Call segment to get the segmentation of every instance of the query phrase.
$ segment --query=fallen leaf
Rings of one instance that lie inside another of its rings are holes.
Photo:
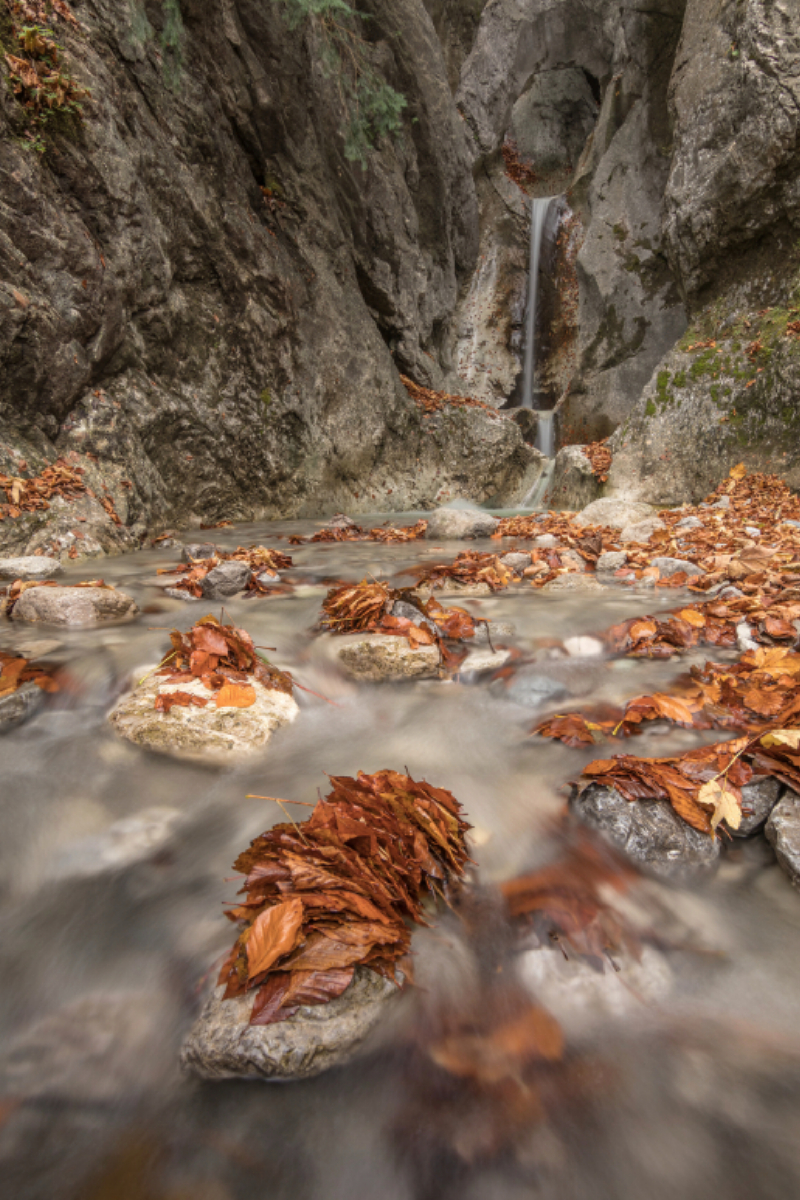
[[[250,927],[247,942],[248,979],[252,979],[266,971],[279,959],[291,953],[297,942],[303,918],[303,903],[299,897],[293,897],[262,911]]]
[[[256,701],[256,691],[251,685],[244,685],[233,683],[224,684],[216,694],[215,703],[218,708],[225,707],[245,708],[254,705]]]
[[[723,819],[731,829],[738,829],[741,821],[741,807],[733,790],[724,778],[712,780],[702,786],[697,795],[697,802],[706,806],[713,807],[714,811],[711,820],[711,828],[715,831]]]

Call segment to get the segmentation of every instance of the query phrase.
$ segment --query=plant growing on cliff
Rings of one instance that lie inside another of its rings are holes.
[[[395,134],[401,129],[402,113],[407,103],[405,97],[389,84],[370,61],[368,46],[358,30],[358,22],[368,20],[368,16],[359,12],[344,0],[272,0],[280,6],[290,29],[297,29],[306,24],[312,27],[318,35],[321,61],[325,72],[335,83],[346,118],[344,156],[365,168],[369,153],[381,137]]]
[[[43,136],[46,125],[58,117],[82,119],[84,101],[92,93],[76,81],[64,59],[64,48],[56,39],[53,29],[46,24],[18,24],[20,17],[35,15],[46,21],[58,17],[74,25],[78,25],[63,0],[58,0],[50,9],[37,5],[14,3],[6,7],[11,19],[11,32],[16,53],[4,52],[4,58],[9,71],[9,86],[29,116],[30,122],[23,145],[43,153],[46,147]]]

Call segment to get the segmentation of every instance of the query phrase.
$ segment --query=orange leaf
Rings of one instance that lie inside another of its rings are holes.
[[[743,462],[741,462],[729,470],[729,477],[735,480],[741,480],[746,474],[746,468]]]
[[[677,616],[682,620],[696,628],[701,628],[705,626],[706,620],[702,613],[695,609],[688,608],[678,611]]]
[[[682,700],[662,694],[658,693],[652,695],[651,699],[661,714],[668,719],[677,723],[693,724],[693,714],[688,705]]]
[[[216,693],[216,707],[230,707],[243,708],[252,706],[256,700],[255,688],[250,685],[243,685],[232,683],[227,683]]]
[[[251,979],[267,970],[280,958],[291,952],[296,945],[303,917],[303,905],[300,897],[294,897],[263,911],[256,919],[250,929],[247,944],[248,978]]]

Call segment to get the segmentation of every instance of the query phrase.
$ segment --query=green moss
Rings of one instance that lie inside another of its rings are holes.
[[[686,372],[682,370],[676,373],[673,378],[673,383],[675,387],[682,388],[686,387],[687,379]]]
[[[714,379],[719,378],[719,356],[715,349],[707,349],[700,354],[692,363],[689,369],[689,374],[692,380],[696,381],[706,375],[712,376]]]
[[[613,231],[614,235],[618,240],[623,241],[627,238],[627,231],[623,225],[619,224],[615,224],[613,227]]]
[[[653,398],[649,398],[646,405],[645,410],[646,416],[651,417],[655,416],[657,411],[656,406],[652,399]]]
[[[265,410],[269,408],[272,403],[272,399],[271,394],[269,390],[265,388],[260,394],[260,398],[265,409]]]
[[[712,401],[717,405],[721,404],[720,403],[720,390],[716,384],[712,384],[710,388],[710,393]]]
[[[662,370],[657,377],[657,400],[659,404],[663,406],[671,404],[675,399],[674,394],[669,391],[668,387],[670,380],[670,373],[666,370]]]

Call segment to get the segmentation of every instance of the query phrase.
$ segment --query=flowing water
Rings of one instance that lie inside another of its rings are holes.
[[[420,562],[452,559],[464,544],[316,544],[292,548],[294,592],[282,598],[229,601],[225,611],[304,684],[333,703],[302,691],[300,716],[247,765],[225,770],[203,768],[145,752],[114,735],[105,716],[121,691],[164,653],[170,627],[186,628],[209,609],[165,598],[155,571],[174,560],[174,552],[153,549],[68,571],[67,582],[98,574],[133,595],[143,612],[134,623],[77,631],[4,624],[0,643],[65,663],[72,684],[29,722],[0,738],[2,789],[2,1064],[0,1068],[0,1180],[14,1200],[490,1200],[697,1200],[712,1196],[785,1199],[798,1194],[798,1047],[800,902],[761,839],[735,846],[712,881],[699,889],[662,889],[694,931],[687,951],[664,916],[658,986],[633,986],[570,961],[546,947],[518,960],[499,945],[490,888],[557,855],[550,824],[565,802],[563,786],[594,754],[528,736],[543,703],[530,672],[558,667],[567,685],[558,705],[624,698],[667,686],[688,664],[564,656],[563,640],[596,632],[626,617],[674,605],[681,598],[609,589],[605,594],[546,596],[522,586],[491,597],[454,598],[477,615],[514,622],[516,633],[505,641],[534,665],[493,681],[481,676],[393,685],[355,685],[338,673],[311,633],[327,586],[337,579],[390,578]],[[215,962],[234,937],[220,907],[235,894],[230,863],[251,838],[283,817],[276,806],[249,793],[312,801],[330,774],[404,768],[454,791],[474,828],[472,854],[489,915],[467,927],[451,915],[417,938],[422,986],[402,996],[401,1015],[369,1057],[317,1079],[295,1084],[201,1082],[182,1076],[176,1059]],[[567,1031],[571,1074],[557,1085],[543,1114],[505,1112],[506,1092],[477,1097],[469,1078],[448,1088],[407,1046],[437,1006],[458,1005],[485,956],[491,942],[492,994],[512,977],[543,993]],[[312,531],[313,522],[276,522],[214,532],[218,544],[287,546],[276,535]],[[664,754],[692,745],[700,734],[654,727],[637,741],[637,753]],[[496,1120],[515,1129],[513,1152],[484,1135]],[[581,1004],[586,988],[613,988],[613,999]],[[549,986],[539,967],[546,957],[560,979]]]
[[[539,412],[535,443],[536,448],[549,458],[554,458],[554,433],[553,414],[549,411],[542,410]]]
[[[531,230],[530,239],[528,301],[526,311],[526,330],[523,375],[522,407],[534,408],[533,401],[536,363],[535,358],[535,340],[539,265],[543,238],[545,231],[547,215],[554,197],[532,198],[531,205]]]

